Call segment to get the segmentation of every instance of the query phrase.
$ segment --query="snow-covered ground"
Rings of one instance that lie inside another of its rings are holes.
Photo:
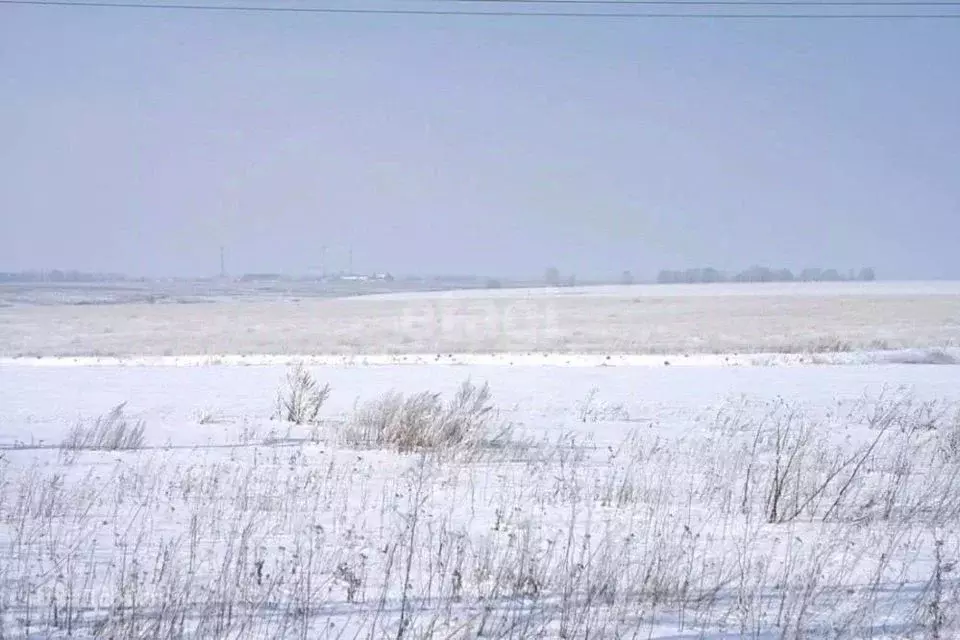
[[[960,287],[955,283],[850,283],[834,284],[595,287],[552,290],[499,290],[377,296],[322,300],[316,299],[213,300],[206,304],[41,305],[0,308],[0,357],[72,356],[289,355],[559,353],[602,354],[805,353],[914,348],[946,348],[960,346]]]
[[[122,637],[282,638],[787,637],[957,637],[960,596],[956,563],[960,558],[960,389],[954,367],[915,365],[683,367],[513,365],[314,365],[307,370],[331,388],[316,425],[296,425],[276,417],[277,392],[285,385],[286,366],[55,365],[0,364],[0,616],[4,637]],[[437,392],[449,400],[465,380],[489,384],[496,413],[473,412],[486,438],[415,453],[351,437],[351,425],[388,421],[389,401],[378,409],[366,404],[399,393]],[[121,403],[128,427],[143,421],[143,440],[128,450],[94,450],[80,430]]]
[[[0,358],[0,365],[13,365],[38,368],[85,367],[147,367],[268,366],[304,364],[314,366],[364,367],[392,365],[473,366],[605,367],[621,366],[636,367],[755,367],[828,365],[841,366],[864,365],[960,365],[960,347],[786,353],[756,353],[734,354],[714,353],[650,354],[592,354],[561,352],[491,353],[366,354],[320,355],[276,354],[245,355],[241,354],[148,356],[135,355],[109,356],[24,357]]]
[[[0,637],[225,638],[947,638],[960,637],[960,390],[960,293],[943,286],[708,288],[611,288],[554,292],[473,292],[324,301],[220,302],[200,305],[45,306],[0,310]],[[291,421],[289,381],[299,362],[318,386],[298,395],[302,424]],[[315,418],[308,401],[320,394]]]

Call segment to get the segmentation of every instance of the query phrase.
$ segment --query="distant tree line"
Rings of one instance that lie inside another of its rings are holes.
[[[544,277],[544,282],[549,286],[556,287],[565,286],[569,286],[571,287],[576,285],[576,276],[572,274],[564,278],[562,278],[559,270],[555,267],[547,267]]]
[[[45,282],[60,283],[118,282],[126,280],[125,275],[110,273],[91,273],[72,270],[55,270],[38,270],[14,272],[0,272],[0,283],[40,283]]]
[[[713,268],[698,268],[682,270],[661,270],[656,281],[661,284],[686,284],[740,282],[823,282],[872,281],[877,279],[873,268],[865,267],[858,271],[852,270],[842,273],[836,269],[807,268],[796,274],[785,268],[778,269],[761,266],[754,266],[737,273],[726,273]]]

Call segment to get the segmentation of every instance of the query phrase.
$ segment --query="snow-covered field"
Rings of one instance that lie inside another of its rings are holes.
[[[243,354],[302,355],[520,353],[658,354],[772,352],[793,353],[960,346],[960,287],[955,283],[871,283],[809,284],[783,285],[633,286],[560,289],[499,290],[409,294],[333,299],[286,299],[218,300],[203,304],[108,304],[20,306],[0,308],[0,357],[33,356],[161,356]]]
[[[226,305],[82,308],[57,308],[4,310],[0,368],[0,637],[211,638],[811,638],[951,638],[960,636],[960,383],[953,344],[960,305],[953,294],[873,290],[869,295],[826,293],[633,298],[599,293],[540,297],[564,319],[557,331],[571,339],[552,353],[492,349],[479,333],[441,333],[444,354],[415,341],[406,355],[390,355],[382,325],[395,298],[310,303],[292,316],[293,302],[245,308],[229,336]],[[660,356],[616,341],[633,305],[662,339]],[[756,354],[775,344],[813,344],[827,336],[854,345],[758,355],[723,353],[722,345],[736,343]],[[421,309],[453,302],[472,310],[496,297],[447,294],[418,301]],[[104,321],[116,327],[115,360],[87,340]],[[242,329],[254,312],[264,317],[263,350]],[[307,362],[292,416],[290,382],[300,360]],[[350,357],[344,336],[371,337]],[[269,338],[281,324],[299,339]],[[504,344],[531,343],[505,329]],[[706,347],[683,354],[696,337]],[[586,319],[577,344],[575,318]],[[33,350],[43,358],[10,358]],[[314,345],[308,336],[335,335]],[[509,305],[533,304],[507,295]]]

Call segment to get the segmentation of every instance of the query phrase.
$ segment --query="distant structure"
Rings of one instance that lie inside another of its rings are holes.
[[[222,245],[220,248],[220,277],[225,280],[227,276],[225,266],[225,250]]]
[[[332,277],[332,281],[351,282],[365,282],[369,281],[392,282],[395,280],[394,276],[389,273],[376,273],[371,275],[347,273],[341,273]]]
[[[322,244],[319,248],[319,264],[309,267],[308,271],[312,279],[318,278],[322,281],[340,279],[345,275],[359,275],[354,269],[354,261],[353,248],[342,246]]]
[[[256,282],[279,282],[285,280],[284,276],[282,274],[272,273],[246,273],[240,279],[240,281],[245,283]]]

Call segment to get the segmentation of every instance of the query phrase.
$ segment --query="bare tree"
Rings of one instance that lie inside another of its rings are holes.
[[[559,270],[555,267],[547,267],[544,278],[547,285],[552,286],[558,286],[560,283],[560,275]]]

